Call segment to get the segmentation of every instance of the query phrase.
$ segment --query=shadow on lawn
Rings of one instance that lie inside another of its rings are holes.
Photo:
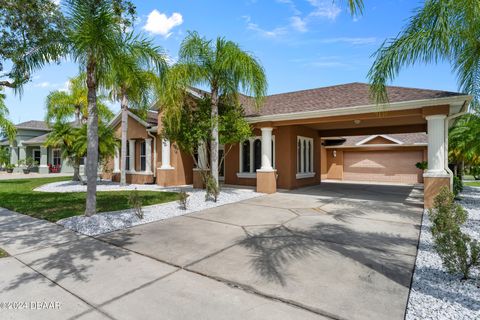
[[[400,237],[394,234],[365,232],[358,232],[340,225],[320,223],[312,226],[309,230],[291,230],[284,227],[278,227],[270,229],[260,235],[248,237],[239,244],[252,252],[252,268],[267,280],[285,286],[289,275],[286,270],[289,264],[314,255],[323,255],[327,252],[338,254],[361,264],[381,274],[405,287],[409,288],[413,267],[413,257],[400,260],[398,255],[388,253],[396,246],[417,246],[417,241]],[[348,239],[348,242],[355,246],[338,243],[334,239]]]

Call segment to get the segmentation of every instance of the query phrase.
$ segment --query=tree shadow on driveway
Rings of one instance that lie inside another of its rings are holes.
[[[252,255],[251,266],[262,278],[285,286],[290,275],[286,271],[290,263],[307,258],[312,255],[322,255],[326,251],[343,256],[381,274],[404,287],[409,287],[413,270],[414,257],[390,253],[391,247],[408,245],[417,246],[417,241],[400,237],[393,234],[369,232],[358,232],[341,225],[324,223],[313,224],[308,230],[288,229],[284,227],[272,228],[259,235],[249,237],[239,243],[243,247],[248,249]],[[326,235],[331,239],[355,239],[346,243],[338,243],[331,240],[325,240]],[[399,255],[407,259],[398,260]]]

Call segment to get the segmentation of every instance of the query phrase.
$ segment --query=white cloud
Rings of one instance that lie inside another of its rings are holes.
[[[330,0],[307,0],[314,9],[309,15],[309,16],[316,17],[321,17],[326,18],[330,20],[335,20],[342,10],[337,5]]]
[[[243,16],[247,23],[247,29],[250,30],[254,31],[260,35],[264,37],[271,38],[276,38],[285,34],[286,32],[286,28],[284,27],[278,27],[271,30],[267,30],[260,28],[258,24],[251,22],[251,18],[248,16]]]
[[[183,22],[183,16],[179,13],[175,12],[168,18],[166,14],[162,13],[155,9],[148,15],[147,22],[143,28],[147,31],[153,34],[158,34],[166,38],[170,36],[172,32],[170,31],[175,27],[181,25]]]
[[[53,85],[49,82],[47,81],[43,81],[45,82],[42,82],[34,84],[34,87],[45,88],[51,87]]]
[[[298,16],[292,16],[290,20],[292,28],[300,32],[306,32],[307,30],[307,26],[306,21]]]

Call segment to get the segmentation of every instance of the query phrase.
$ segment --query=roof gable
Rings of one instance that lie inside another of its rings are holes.
[[[386,135],[372,135],[356,143],[357,146],[362,145],[369,145],[388,144],[399,144],[399,145],[403,144],[403,142],[390,136]]]

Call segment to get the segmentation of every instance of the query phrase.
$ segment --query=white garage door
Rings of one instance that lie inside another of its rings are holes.
[[[411,184],[420,182],[422,172],[415,167],[415,163],[423,161],[423,151],[367,151],[363,152],[344,152],[344,180],[384,182],[403,183]]]

